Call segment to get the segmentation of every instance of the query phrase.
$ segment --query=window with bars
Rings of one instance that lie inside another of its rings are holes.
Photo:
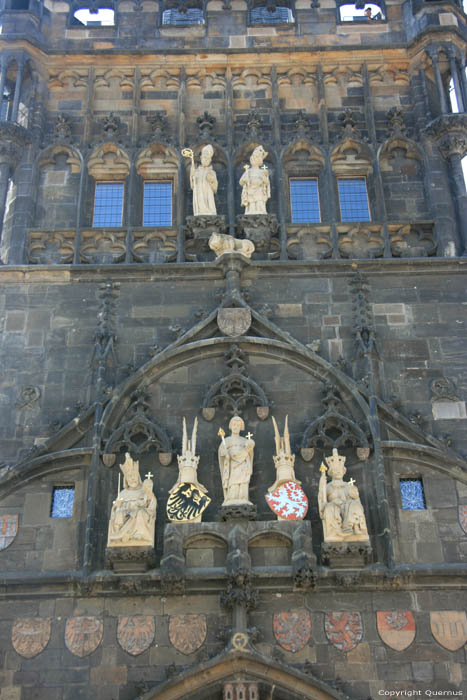
[[[426,504],[422,479],[420,478],[404,478],[400,480],[401,502],[403,510],[422,510],[426,509]]]
[[[172,182],[144,182],[143,209],[143,226],[172,226]]]
[[[367,186],[365,178],[338,178],[338,189],[341,217],[341,221],[345,222],[356,221],[370,221],[370,215],[367,190]]]
[[[294,22],[293,14],[291,9],[285,6],[276,6],[270,8],[266,6],[251,8],[250,15],[250,24],[267,24],[290,23]]]
[[[173,8],[162,11],[162,25],[185,25],[204,24],[204,14],[202,9],[198,8],[192,8],[188,9],[184,12],[179,11],[178,9]]]
[[[74,486],[57,486],[53,489],[51,509],[51,518],[71,518],[73,515],[74,495],[75,491]]]
[[[319,198],[318,179],[294,179],[289,180],[291,219],[292,223],[315,223],[321,221]]]
[[[118,227],[122,226],[124,187],[124,183],[96,183],[94,206],[93,227]]]

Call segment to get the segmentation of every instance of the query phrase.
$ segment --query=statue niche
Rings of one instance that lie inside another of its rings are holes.
[[[125,457],[125,461],[121,468],[123,475],[123,489],[118,494],[116,499],[113,503],[110,517],[107,547],[154,547],[156,513],[157,509],[157,503],[153,490],[152,474],[148,474],[142,483],[139,471],[139,464],[127,453]]]

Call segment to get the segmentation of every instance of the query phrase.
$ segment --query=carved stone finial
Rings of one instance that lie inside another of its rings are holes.
[[[166,137],[168,124],[166,116],[161,112],[157,112],[153,114],[146,117],[146,120],[149,124],[151,128],[153,138],[157,141],[166,141]]]
[[[262,122],[259,113],[256,109],[252,109],[247,115],[247,119],[245,133],[245,139],[252,141],[259,141]]]
[[[386,117],[389,123],[388,128],[388,135],[391,137],[401,136],[405,136],[407,132],[407,129],[404,123],[403,112],[399,107],[393,107],[386,113]]]
[[[203,115],[199,116],[196,121],[197,123],[201,139],[204,140],[208,140],[212,137],[212,133],[216,122],[215,116],[210,115],[206,110]]]
[[[110,139],[115,139],[121,127],[121,119],[116,114],[115,116],[112,112],[103,118],[102,122],[102,126],[105,136]]]
[[[310,125],[310,119],[308,114],[306,114],[304,110],[299,110],[297,117],[294,123],[295,130],[294,139],[307,138],[309,137]]]
[[[55,125],[54,132],[54,139],[62,141],[68,141],[71,136],[71,127],[69,118],[65,115],[61,113],[57,118]]]
[[[352,136],[354,137],[358,136],[358,132],[356,128],[356,121],[354,112],[349,108],[347,108],[338,115],[338,118],[342,125],[343,133],[344,137],[348,136]]]

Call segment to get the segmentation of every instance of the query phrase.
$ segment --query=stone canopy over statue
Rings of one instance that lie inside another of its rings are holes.
[[[250,432],[245,438],[239,434],[245,429],[244,422],[240,416],[235,416],[229,421],[230,436],[226,438],[223,429],[218,430],[222,440],[218,450],[218,458],[224,496],[223,506],[240,505],[245,504],[252,505],[249,499],[249,484],[252,473],[255,442],[251,438]]]
[[[192,149],[184,149],[181,154],[191,158],[190,179],[190,184],[193,191],[193,212],[195,216],[212,215],[217,215],[216,206],[214,196],[218,188],[218,183],[216,174],[211,164],[214,153],[214,149],[212,145],[208,144],[203,147],[201,151],[201,164],[196,167],[194,161],[194,155]]]
[[[268,168],[262,163],[268,154],[261,145],[255,148],[250,158],[250,166],[245,166],[245,170],[239,182],[242,188],[241,202],[245,209],[245,215],[251,215],[266,214],[266,203],[271,195],[269,176]]]
[[[328,471],[323,463],[320,468],[321,474],[319,485],[318,503],[320,516],[323,524],[324,542],[367,542],[369,538],[364,511],[360,499],[358,490],[353,479],[344,483],[343,478],[346,471],[344,464],[346,458],[339,455],[337,449],[333,449],[333,454],[326,459]],[[327,483],[326,471],[327,471],[332,480]]]
[[[157,503],[153,490],[152,474],[147,474],[143,483],[141,479],[138,464],[127,452],[125,461],[121,468],[123,475],[123,489],[119,491],[116,499],[113,503],[110,517],[107,547],[154,547],[156,513],[157,509]]]

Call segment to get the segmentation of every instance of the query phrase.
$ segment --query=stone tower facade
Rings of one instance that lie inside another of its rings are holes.
[[[377,700],[381,697],[466,695],[467,417],[466,289],[467,198],[461,164],[467,148],[466,22],[457,0],[383,0],[369,4],[330,0],[149,0],[4,0],[0,15],[0,211],[1,231],[0,460],[0,700]]]

